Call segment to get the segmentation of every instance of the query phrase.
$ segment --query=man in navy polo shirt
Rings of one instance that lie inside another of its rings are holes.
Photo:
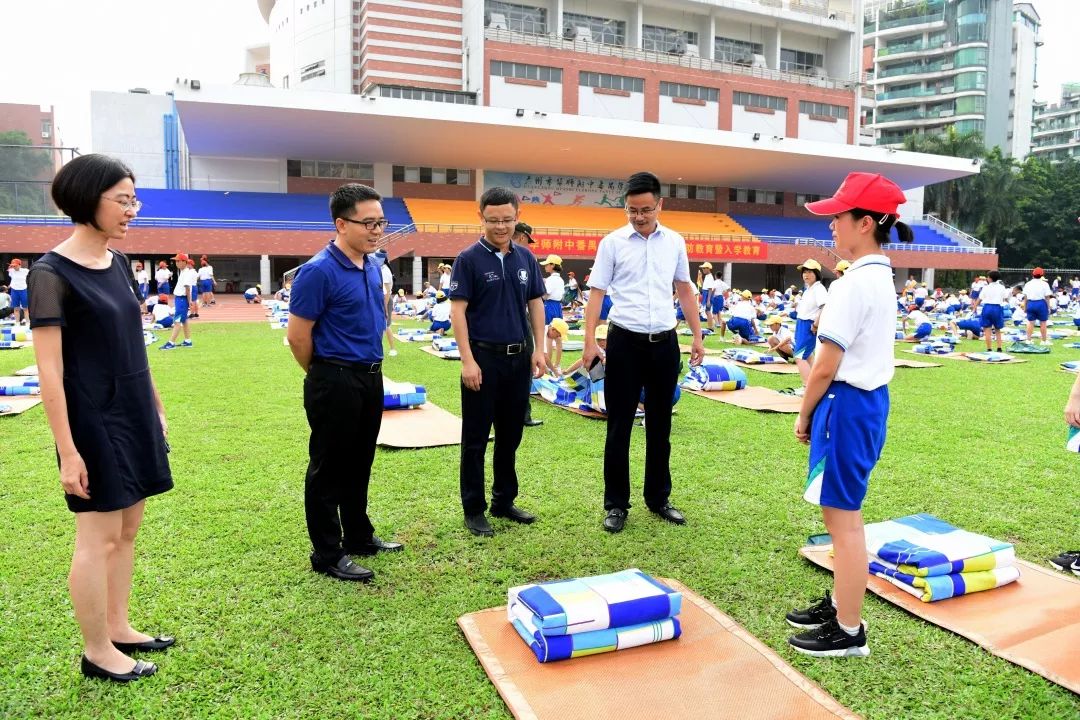
[[[524,524],[535,522],[535,516],[513,505],[519,491],[515,462],[529,400],[531,376],[539,376],[546,365],[543,350],[543,297],[545,290],[537,260],[528,248],[512,243],[518,216],[518,199],[512,191],[504,188],[491,188],[481,196],[479,212],[485,236],[459,254],[453,266],[449,287],[452,321],[462,361],[462,432],[460,474],[460,489],[466,528],[476,536],[493,536],[493,531],[484,513],[487,508],[484,481],[485,454],[490,430],[495,427],[493,483],[490,514]],[[527,352],[526,335],[533,335],[533,353]]]
[[[292,284],[288,338],[293,356],[305,372],[304,405],[310,429],[309,462],[305,485],[305,508],[307,525],[313,548],[311,563],[314,570],[342,580],[367,581],[375,574],[355,563],[350,556],[401,550],[403,545],[378,539],[367,514],[368,483],[383,411],[382,334],[386,326],[381,269],[371,256],[387,224],[377,191],[356,183],[341,186],[330,197],[330,209],[337,232],[335,239],[301,267]]]

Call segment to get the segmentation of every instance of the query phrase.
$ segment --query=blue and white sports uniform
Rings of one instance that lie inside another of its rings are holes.
[[[1008,295],[1008,289],[998,281],[985,285],[980,292],[980,320],[982,328],[994,328],[999,330],[1003,328],[1005,323],[1005,314],[1003,310],[1003,305]]]
[[[445,300],[435,304],[430,310],[429,315],[432,321],[428,332],[435,332],[439,330],[446,331],[451,329],[450,316],[451,305],[449,301]]]
[[[732,315],[727,324],[727,328],[734,333],[749,341],[753,335],[753,326],[751,321],[756,318],[756,309],[750,299],[741,299],[731,308]]]
[[[831,285],[829,310],[821,318],[818,335],[820,341],[833,343],[844,351],[835,378],[815,409],[811,423],[811,440],[808,477],[803,498],[814,504],[846,510],[859,510],[866,493],[870,474],[884,446],[889,405],[888,383],[894,375],[893,350],[895,330],[893,275],[889,259],[883,255],[868,255],[854,262],[849,270]]]
[[[1025,284],[1022,291],[1026,301],[1026,317],[1029,322],[1047,322],[1049,317],[1049,308],[1046,298],[1052,294],[1049,284],[1043,279],[1032,279]]]
[[[211,293],[214,291],[213,272],[213,266],[206,265],[199,268],[198,273],[198,291],[200,294],[205,293]]]
[[[10,278],[9,291],[11,298],[11,305],[12,309],[28,309],[28,279],[29,269],[20,267],[9,267],[8,272]]]
[[[793,356],[798,359],[807,360],[812,356],[816,346],[816,338],[812,331],[813,323],[819,319],[821,311],[829,297],[829,293],[821,282],[816,282],[804,290],[796,307],[796,324]]]
[[[981,318],[972,317],[972,318],[958,320],[956,324],[958,328],[961,332],[970,332],[977,335],[981,335],[983,327]]]
[[[545,316],[545,326],[550,324],[553,319],[562,317],[562,305],[561,301],[565,291],[565,284],[560,274],[554,273],[544,280],[545,292],[548,297],[544,302]]]

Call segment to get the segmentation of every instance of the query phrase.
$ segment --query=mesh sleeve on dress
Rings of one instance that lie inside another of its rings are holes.
[[[54,268],[45,262],[39,261],[32,266],[28,276],[28,287],[30,323],[31,328],[55,326],[65,327],[63,307],[69,288],[66,280],[56,272]]]

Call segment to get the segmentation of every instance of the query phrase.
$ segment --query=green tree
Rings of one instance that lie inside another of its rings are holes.
[[[968,187],[971,183],[971,178],[963,178],[955,180],[947,181],[926,187],[925,200],[928,210],[936,213],[946,223],[969,231],[974,230],[974,226],[964,220],[970,220],[974,198]],[[985,151],[982,135],[974,131],[958,133],[953,125],[943,133],[930,135],[924,134],[911,134],[905,138],[904,149],[910,151],[974,159],[983,157]]]
[[[20,131],[0,132],[0,214],[43,214],[52,211],[47,198],[48,183],[52,174],[52,151],[46,148],[35,148],[27,135]]]
[[[967,225],[975,228],[974,234],[988,246],[997,247],[1020,230],[1023,220],[1018,206],[1026,199],[1029,189],[1023,178],[1020,165],[1014,158],[1005,156],[998,146],[985,154],[979,174],[964,179],[962,191],[970,196],[967,205],[968,215],[961,220]]]
[[[1019,178],[1023,191],[1016,203],[1019,220],[1012,235],[1006,240],[1000,251],[1003,265],[1017,267],[1036,265],[1051,267],[1080,268],[1080,223],[1076,222],[1080,209],[1080,162],[1070,160],[1054,163],[1033,156],[1028,158],[1020,169]]]

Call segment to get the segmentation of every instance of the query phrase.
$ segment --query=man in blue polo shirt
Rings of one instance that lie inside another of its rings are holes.
[[[476,536],[493,536],[493,531],[484,513],[487,508],[484,481],[485,453],[492,424],[495,429],[493,483],[490,514],[524,524],[533,523],[535,516],[513,505],[519,490],[515,462],[529,400],[531,376],[539,376],[546,365],[543,349],[544,288],[537,259],[526,247],[512,243],[518,216],[517,195],[506,188],[490,188],[480,198],[480,214],[485,236],[459,254],[453,266],[449,288],[452,322],[462,361],[462,432],[460,474],[460,489],[466,528]],[[534,338],[531,357],[525,341],[530,332]]]
[[[312,569],[341,580],[367,581],[375,574],[355,563],[351,556],[401,550],[403,545],[378,539],[367,513],[368,484],[383,412],[382,346],[381,337],[386,325],[381,270],[371,257],[387,224],[377,191],[356,183],[341,186],[330,197],[330,209],[337,232],[335,239],[301,267],[292,285],[288,339],[293,356],[304,371],[304,405],[311,432],[305,488],[306,521],[313,548],[311,559]]]

